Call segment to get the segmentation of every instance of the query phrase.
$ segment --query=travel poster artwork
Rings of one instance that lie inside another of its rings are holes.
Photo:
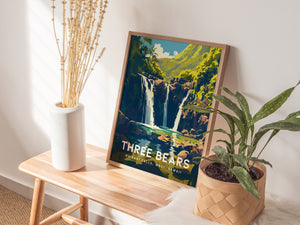
[[[213,106],[213,95],[219,86],[225,54],[228,46],[219,44],[186,40],[153,35],[130,32],[125,59],[118,102],[107,161],[115,165],[124,165],[154,174],[192,186],[196,185],[199,165],[207,137],[203,135],[207,131],[211,119],[209,114],[202,114],[190,109],[189,105],[204,107]]]

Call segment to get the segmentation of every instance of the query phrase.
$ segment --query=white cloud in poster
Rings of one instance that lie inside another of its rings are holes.
[[[162,44],[154,44],[155,53],[156,53],[158,58],[171,58],[175,57],[172,55],[171,56],[169,52],[164,52],[164,50],[162,46],[160,45]],[[178,54],[178,53],[179,52],[174,51],[174,56],[175,54],[175,52]]]

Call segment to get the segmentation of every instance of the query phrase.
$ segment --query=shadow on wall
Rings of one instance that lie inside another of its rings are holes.
[[[28,158],[41,152],[50,147],[49,140],[35,121],[33,117],[33,103],[31,94],[32,88],[32,83],[30,74],[30,70],[28,28],[27,1],[21,0],[16,1],[7,1],[3,2],[0,11],[0,25],[1,29],[0,44],[1,53],[0,54],[0,132],[1,153],[0,162],[0,171],[1,175],[12,178],[19,177],[17,167],[20,162]]]

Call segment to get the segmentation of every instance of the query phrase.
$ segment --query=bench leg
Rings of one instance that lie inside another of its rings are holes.
[[[82,196],[80,196],[80,202],[82,205],[82,207],[80,209],[80,219],[86,221],[88,221],[88,198],[86,198]]]
[[[41,213],[43,204],[45,185],[45,181],[36,178],[35,181],[34,191],[32,200],[31,213],[30,217],[30,221],[29,225],[39,225],[40,221]]]

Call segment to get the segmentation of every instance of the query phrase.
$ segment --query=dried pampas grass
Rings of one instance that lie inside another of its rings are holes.
[[[75,107],[79,102],[79,98],[88,79],[96,64],[102,56],[105,48],[99,49],[99,42],[103,19],[105,14],[108,2],[107,0],[63,0],[60,2],[62,7],[62,31],[61,33],[62,39],[59,39],[56,31],[55,18],[56,0],[52,0],[52,20],[55,37],[61,63],[61,98],[62,107]]]

